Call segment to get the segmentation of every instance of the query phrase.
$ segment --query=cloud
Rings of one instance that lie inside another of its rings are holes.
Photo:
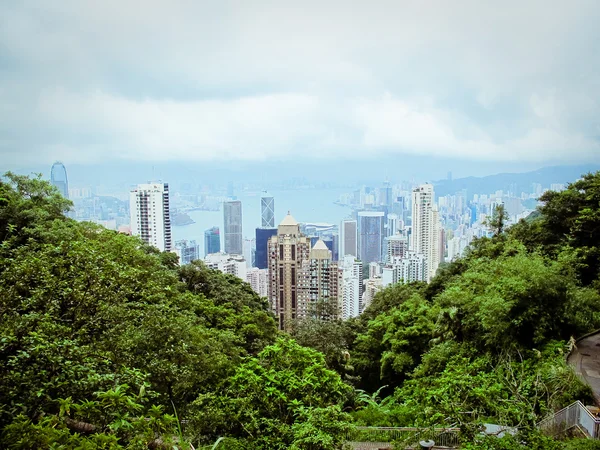
[[[72,0],[57,2],[47,0],[0,4],[0,154],[4,161],[23,162],[31,159],[48,162],[57,159],[86,163],[109,159],[202,161],[288,159],[301,155],[314,158],[370,158],[394,154],[413,154],[487,161],[584,162],[600,157],[600,63],[595,43],[600,41],[600,4],[585,0],[548,5],[545,1],[505,2],[500,10],[497,5],[471,0],[452,2],[435,1],[321,2],[219,2],[115,0],[85,4]]]

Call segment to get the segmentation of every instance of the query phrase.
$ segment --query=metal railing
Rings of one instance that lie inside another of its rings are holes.
[[[575,427],[578,427],[586,433],[591,438],[596,439],[600,439],[600,419],[596,418],[580,401],[576,402],[546,418],[539,422],[537,426],[543,432],[551,436],[555,436],[566,432]]]
[[[359,426],[349,431],[346,436],[346,442],[351,443],[385,443],[410,446],[416,445],[420,440],[433,440],[437,447],[457,448],[459,444],[459,428],[440,428],[392,427],[361,427]],[[369,447],[367,445],[360,448]]]

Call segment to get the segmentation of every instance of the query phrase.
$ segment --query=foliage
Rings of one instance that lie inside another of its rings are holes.
[[[340,407],[351,390],[336,373],[326,368],[323,356],[314,350],[302,347],[292,340],[280,337],[274,345],[268,346],[255,358],[251,358],[240,365],[233,376],[227,379],[221,391],[200,395],[194,403],[196,409],[192,426],[202,435],[209,438],[220,435],[233,436],[255,449],[300,448],[312,450],[334,448],[341,445],[342,432],[348,428],[347,419]]]
[[[189,271],[180,273],[173,265],[173,258],[132,237],[116,233],[88,223],[77,223],[61,215],[69,204],[42,180],[9,175],[8,182],[1,182],[0,227],[2,238],[0,251],[0,431],[12,423],[28,423],[34,427],[43,426],[46,417],[59,415],[57,399],[71,398],[74,404],[93,400],[96,392],[107,392],[119,385],[137,386],[147,382],[155,405],[173,413],[173,405],[184,417],[188,405],[201,392],[210,391],[232,373],[244,357],[257,352],[276,337],[276,326],[266,304],[243,283],[202,267],[193,267],[210,283],[209,299],[203,292],[190,289],[189,282],[195,275]]]
[[[130,394],[128,385],[118,385],[114,389],[94,394],[94,399],[73,402],[71,397],[56,401],[60,406],[59,414],[44,416],[36,424],[24,415],[19,415],[5,430],[3,441],[7,448],[15,449],[54,448],[78,448],[143,449],[154,444],[173,448],[176,437],[175,417],[164,413],[160,406],[147,406],[146,390],[141,388],[138,395]],[[179,439],[179,446],[186,445]]]

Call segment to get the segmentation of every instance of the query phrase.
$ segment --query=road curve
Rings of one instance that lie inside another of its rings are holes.
[[[578,340],[567,360],[569,364],[573,366],[577,375],[584,379],[592,389],[596,405],[600,407],[600,331],[593,333]]]

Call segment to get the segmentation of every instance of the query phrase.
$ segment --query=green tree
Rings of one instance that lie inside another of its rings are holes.
[[[270,449],[299,448],[315,450],[341,447],[344,432],[348,427],[348,418],[341,410],[341,406],[352,390],[342,381],[338,374],[326,368],[323,355],[311,349],[302,347],[291,339],[281,338],[273,345],[268,346],[255,358],[251,358],[238,367],[234,375],[226,380],[220,392],[201,395],[194,403],[196,410],[192,425],[201,435],[211,438],[224,435],[235,437],[255,449]],[[333,429],[336,434],[330,434]]]

